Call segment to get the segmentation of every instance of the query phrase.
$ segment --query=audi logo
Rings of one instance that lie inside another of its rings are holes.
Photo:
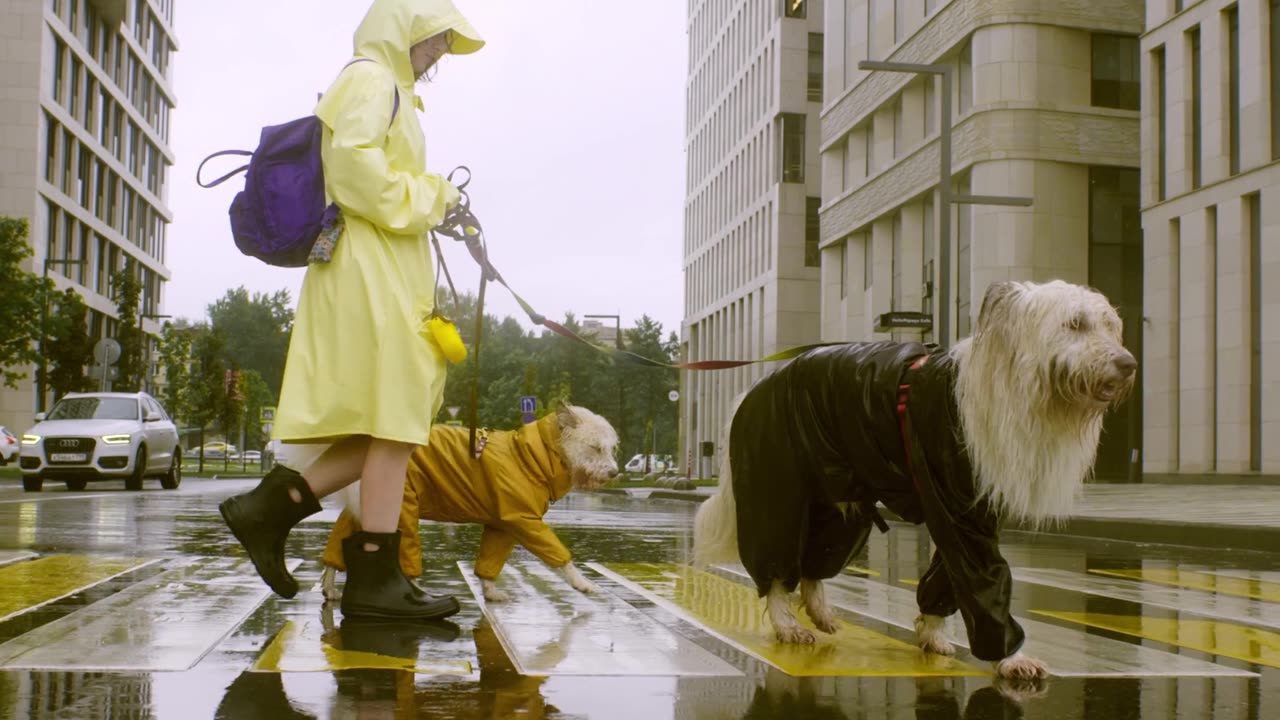
[[[65,448],[73,448],[78,447],[80,441],[73,439],[64,439],[59,441],[58,446]]]

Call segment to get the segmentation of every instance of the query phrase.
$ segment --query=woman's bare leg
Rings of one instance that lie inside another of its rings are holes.
[[[317,498],[322,498],[343,488],[360,478],[372,440],[367,436],[351,436],[332,445],[313,463],[301,473],[308,486]],[[294,497],[295,501],[299,501],[301,497]]]
[[[408,462],[414,446],[407,443],[378,439],[374,438],[369,442],[361,476],[361,527],[368,533],[391,533],[397,531],[404,490],[404,485]]]

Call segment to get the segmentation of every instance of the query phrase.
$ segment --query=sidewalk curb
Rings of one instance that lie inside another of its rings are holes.
[[[1184,546],[1220,550],[1241,550],[1275,552],[1280,548],[1280,527],[1168,522],[1122,518],[1113,519],[1086,517],[1075,517],[1049,530],[1035,530],[1024,524],[1009,524],[1007,530],[1047,536],[1059,535],[1084,537],[1096,539]],[[690,502],[702,502],[711,496],[686,491],[654,490],[647,499],[676,500]],[[885,507],[878,507],[887,520],[904,522]],[[625,489],[604,489],[598,492],[627,496]]]

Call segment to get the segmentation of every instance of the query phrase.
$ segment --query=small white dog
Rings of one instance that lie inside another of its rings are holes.
[[[580,592],[589,593],[599,590],[571,562],[572,556],[543,518],[552,503],[573,489],[593,489],[619,473],[616,458],[617,434],[606,419],[586,409],[560,403],[554,412],[536,422],[513,431],[481,431],[482,449],[479,460],[471,456],[469,430],[462,426],[434,425],[427,445],[416,448],[409,462],[399,525],[401,540],[400,564],[407,577],[421,575],[421,548],[417,525],[419,520],[484,524],[475,570],[486,600],[499,603],[509,599],[494,581],[517,542],[545,562]],[[322,589],[327,600],[340,599],[335,572],[346,568],[342,555],[342,540],[357,531],[360,514],[359,480],[341,491],[345,507],[332,531],[323,558]],[[327,446],[317,445],[287,445],[281,463],[300,471],[317,458]]]

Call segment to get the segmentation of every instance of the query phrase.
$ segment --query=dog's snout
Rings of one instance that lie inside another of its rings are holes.
[[[619,474],[619,470],[615,467],[608,472],[608,478],[616,478]]]
[[[1137,365],[1137,361],[1130,353],[1126,352],[1114,359],[1113,363],[1118,372],[1125,377],[1132,375],[1136,371]]]

